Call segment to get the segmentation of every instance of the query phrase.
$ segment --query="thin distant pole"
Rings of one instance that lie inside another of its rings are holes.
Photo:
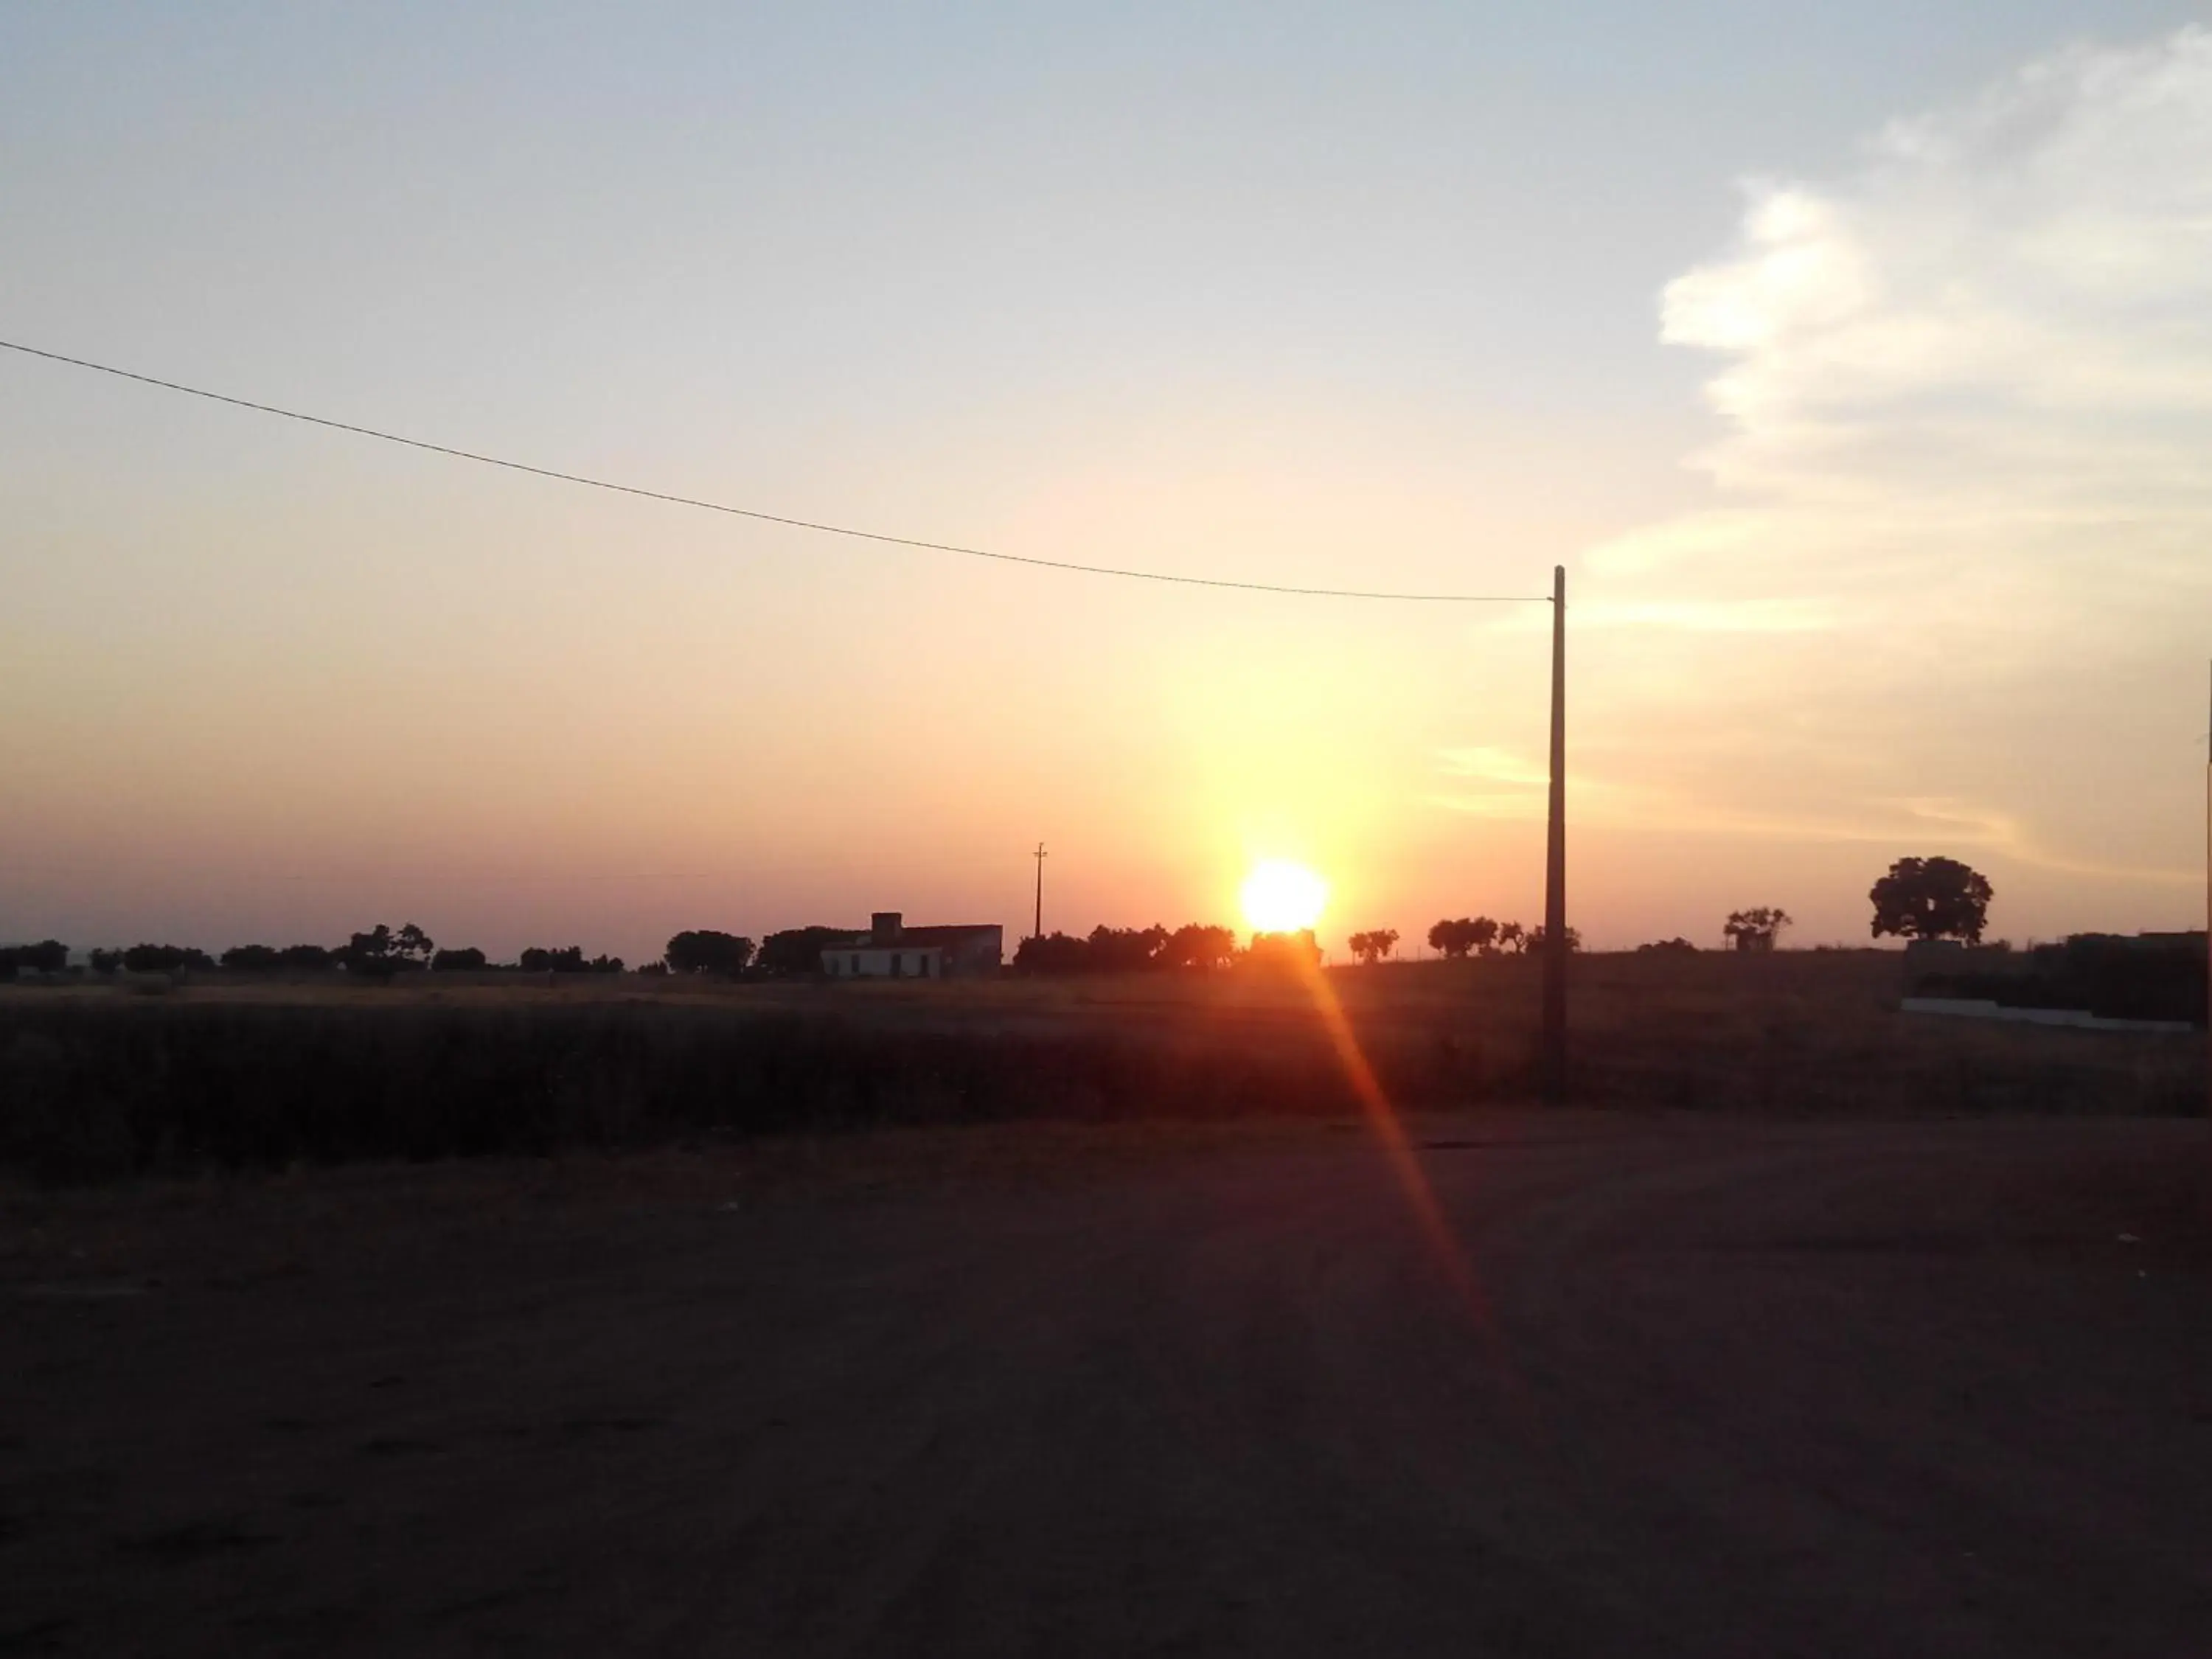
[[[2208,1121],[2212,1121],[2212,725],[2208,725],[2207,744],[2206,820],[2206,908],[2207,1025],[2205,1044],[2206,1110]],[[2208,675],[2208,720],[2212,720],[2212,675]]]
[[[1044,843],[1040,842],[1033,856],[1036,859],[1036,902],[1033,926],[1033,937],[1042,939],[1042,889],[1043,862],[1048,855]]]
[[[1565,902],[1565,573],[1563,566],[1555,566],[1554,578],[1546,908],[1546,951],[1543,969],[1543,1085],[1546,1103],[1564,1105],[1567,1093],[1567,972],[1569,949]]]

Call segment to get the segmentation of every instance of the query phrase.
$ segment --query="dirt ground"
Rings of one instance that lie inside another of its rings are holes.
[[[1373,1138],[1358,1124],[951,1131],[561,1164],[480,1164],[0,1199],[0,1654],[171,1654],[2201,1655],[2212,1650],[2212,1139],[2202,1121],[2002,1121],[1836,1126],[1496,1113],[1417,1123],[1418,1157],[1477,1288],[1463,1296]]]

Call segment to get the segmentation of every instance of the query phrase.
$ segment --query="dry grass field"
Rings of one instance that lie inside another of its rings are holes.
[[[1510,959],[1331,969],[1322,987],[1248,973],[865,984],[726,982],[610,976],[421,975],[385,984],[349,984],[341,977],[96,981],[0,990],[0,1162],[47,1180],[89,1180],[153,1170],[666,1145],[767,1133],[902,1124],[1329,1115],[1355,1105],[1316,998],[1334,997],[1389,1099],[1413,1110],[1528,1099],[1540,992],[1534,963]],[[1572,1073],[1577,1103],[1600,1108],[1869,1117],[2033,1113],[2171,1115],[2202,1110],[2203,1037],[2001,1027],[1901,1015],[1899,958],[1873,951],[1756,956],[1590,956],[1573,963]]]

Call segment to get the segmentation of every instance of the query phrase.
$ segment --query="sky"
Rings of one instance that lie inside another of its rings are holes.
[[[447,445],[780,514],[1033,556],[1249,581],[1537,596],[1569,572],[1571,921],[1601,949],[1680,934],[1714,945],[1729,909],[1782,905],[1797,944],[1866,939],[1869,885],[1898,856],[1947,854],[1989,873],[1995,935],[2202,926],[2212,562],[2212,16],[2156,0],[1476,5],[126,6],[83,1],[0,9],[0,338]],[[0,939],[331,942],[380,920],[502,955],[539,943],[648,958],[677,929],[860,922],[873,909],[1025,931],[1041,840],[1048,929],[1236,920],[1236,891],[1257,859],[1307,861],[1332,884],[1322,933],[1540,912],[1548,609],[1314,599],[1112,580],[840,539],[470,465],[0,352]]]

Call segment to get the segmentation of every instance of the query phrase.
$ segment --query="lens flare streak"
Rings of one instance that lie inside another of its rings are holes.
[[[1359,1103],[1369,1126],[1384,1152],[1425,1243],[1454,1293],[1478,1324],[1486,1331],[1492,1326],[1488,1305],[1472,1263],[1448,1220],[1399,1118],[1364,1054],[1337,994],[1317,962],[1305,961],[1300,975],[1340,1065]]]

